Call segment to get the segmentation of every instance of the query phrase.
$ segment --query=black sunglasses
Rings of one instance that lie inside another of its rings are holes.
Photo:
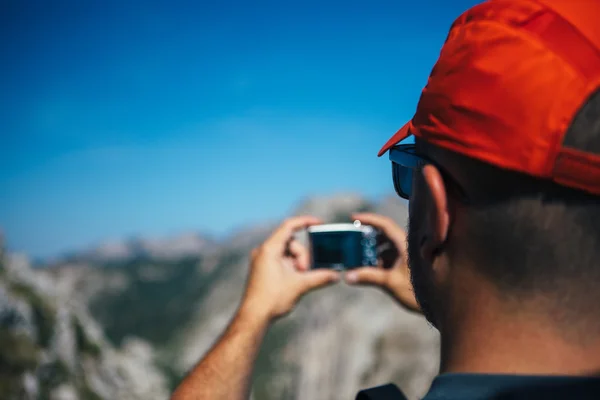
[[[461,202],[468,204],[469,200],[464,190],[453,177],[435,162],[423,156],[417,154],[415,144],[402,144],[394,146],[390,150],[389,157],[392,162],[392,174],[395,191],[400,197],[405,199],[410,200],[413,186],[413,175],[415,170],[419,170],[427,164],[435,165],[443,176],[447,183],[451,182],[453,187]]]

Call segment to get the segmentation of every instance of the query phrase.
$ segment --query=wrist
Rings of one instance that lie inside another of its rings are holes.
[[[262,302],[258,301],[254,301],[249,299],[244,299],[240,305],[237,312],[237,318],[250,322],[259,326],[268,326],[273,319],[270,312],[269,308],[265,306]]]

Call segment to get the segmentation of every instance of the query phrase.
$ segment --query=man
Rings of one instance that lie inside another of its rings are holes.
[[[591,0],[491,0],[470,9],[455,21],[420,99],[415,116],[378,153],[389,152],[393,167],[394,185],[399,195],[410,200],[408,247],[410,279],[404,254],[404,232],[390,221],[377,215],[356,215],[359,220],[379,226],[395,245],[399,255],[392,269],[364,268],[345,275],[349,283],[379,285],[410,310],[420,310],[441,333],[441,367],[425,399],[551,398],[600,398],[600,353],[600,23],[600,2]],[[269,323],[290,311],[299,298],[308,291],[334,282],[338,277],[331,271],[309,271],[307,251],[293,240],[286,252],[286,244],[296,230],[320,222],[308,216],[287,220],[253,255],[247,290],[236,317],[219,342],[180,385],[173,399],[242,399],[248,396],[253,361]],[[416,143],[407,145],[406,137],[414,137]]]

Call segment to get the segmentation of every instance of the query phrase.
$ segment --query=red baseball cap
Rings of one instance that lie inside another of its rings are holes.
[[[564,145],[565,135],[576,114],[594,92],[600,89],[600,0],[489,0],[463,13],[453,24],[439,57],[422,92],[414,117],[391,138],[379,152],[379,156],[411,134],[432,144],[496,166],[551,180],[563,185],[600,195],[600,154],[592,154]]]

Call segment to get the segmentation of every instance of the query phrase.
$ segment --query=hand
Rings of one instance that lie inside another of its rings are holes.
[[[310,258],[309,251],[293,237],[295,231],[322,222],[318,219],[309,216],[289,218],[279,226],[271,236],[259,247],[252,251],[250,272],[241,308],[249,311],[254,315],[263,315],[269,320],[273,320],[290,312],[301,297],[311,290],[328,285],[339,280],[339,273],[331,270],[310,270]]]
[[[353,214],[353,218],[382,230],[382,237],[379,241],[379,262],[377,267],[363,267],[349,271],[345,275],[346,282],[350,284],[360,284],[377,286],[383,289],[399,302],[403,306],[408,309],[417,312],[421,311],[415,297],[410,278],[410,273],[408,266],[406,232],[391,219],[380,215],[369,213]]]

